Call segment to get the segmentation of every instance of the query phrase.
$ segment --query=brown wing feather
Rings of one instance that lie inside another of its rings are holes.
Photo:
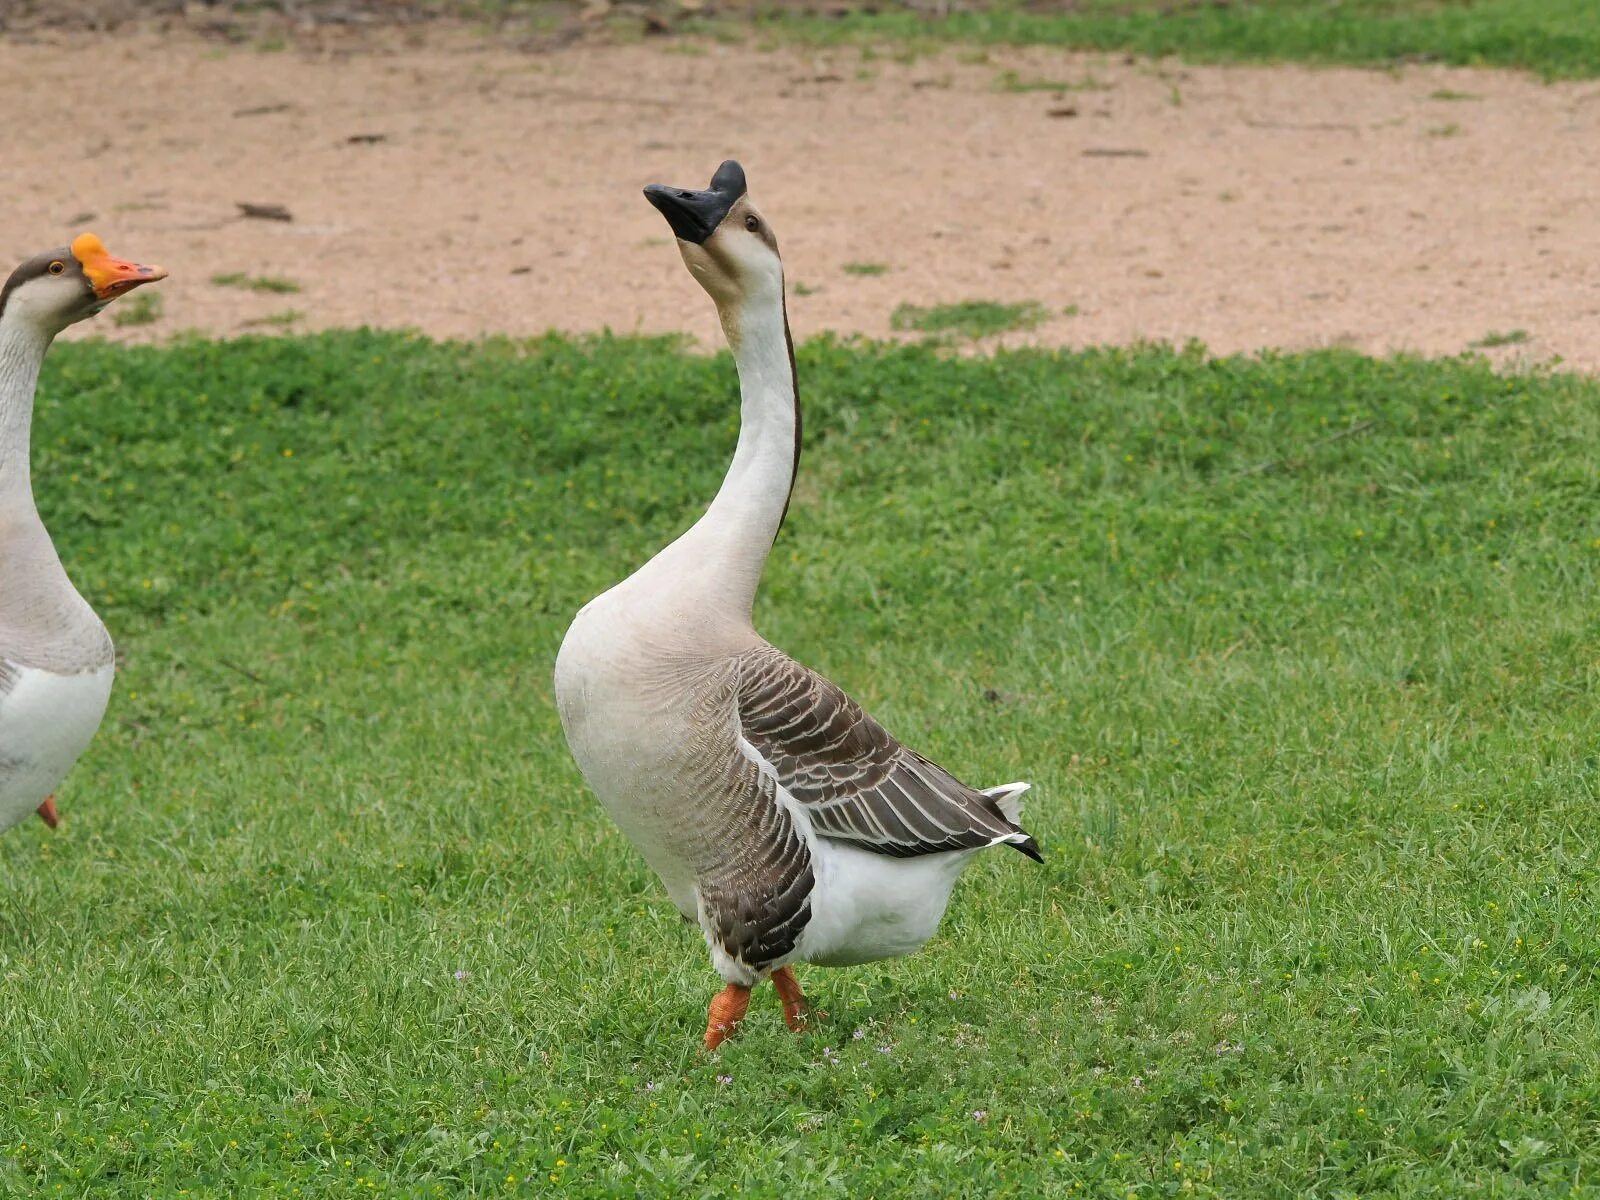
[[[726,722],[734,709],[736,671],[729,668],[700,694],[700,708],[687,725],[698,734],[684,748],[683,785],[705,799],[705,808],[679,832],[679,842],[695,865],[702,927],[729,956],[758,972],[790,953],[811,916],[810,898],[815,882],[810,851],[790,812],[777,802],[775,781],[729,741]]]
[[[758,970],[790,953],[811,916],[810,896],[814,886],[810,852],[788,813],[776,801],[774,780],[750,764],[750,778],[741,780],[757,801],[750,809],[755,821],[749,837],[741,840],[745,851],[718,868],[702,873],[698,881],[700,902],[713,935],[730,956]]]
[[[815,831],[889,856],[904,857],[983,846],[1021,830],[1003,815],[995,801],[899,743],[836,685],[768,645],[743,653],[738,662],[737,703],[743,736],[772,767],[787,792],[806,807]],[[1028,854],[1032,839],[1017,847]]]

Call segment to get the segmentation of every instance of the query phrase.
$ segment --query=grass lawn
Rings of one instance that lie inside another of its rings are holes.
[[[50,358],[36,424],[36,485],[62,554],[117,636],[124,662],[106,726],[61,793],[62,830],[30,822],[0,840],[0,1195],[105,1197],[281,1195],[1038,1196],[1546,1196],[1600,1192],[1600,688],[1600,384],[1567,376],[1500,377],[1478,361],[1374,361],[1340,351],[1248,361],[1157,349],[950,359],[929,348],[810,343],[799,354],[810,446],[757,616],[768,636],[850,688],[894,730],[975,783],[1035,780],[1028,819],[1047,864],[996,850],[967,872],[940,937],[910,960],[800,976],[828,1016],[801,1038],[786,1032],[769,988],[720,1057],[698,1049],[714,977],[702,944],[586,791],[561,743],[549,674],[569,614],[697,516],[731,452],[736,417],[732,363],[642,339],[460,345],[361,332],[141,349],[67,344]]]
[[[1527,69],[1551,79],[1600,77],[1600,13],[1594,0],[962,0],[958,3],[900,0],[756,0],[711,0],[690,5],[674,0],[634,0],[609,6],[567,0],[302,0],[292,6],[295,22],[325,20],[339,28],[355,15],[378,22],[404,17],[451,17],[490,32],[505,25],[546,38],[594,30],[601,13],[608,36],[636,40],[671,30],[743,39],[753,30],[764,37],[824,44],[856,42],[913,54],[945,44],[1020,44],[1181,57],[1201,62],[1280,61],[1386,66],[1421,61]],[[148,13],[150,0],[84,0],[75,6],[34,4],[35,17],[70,27],[106,28]],[[237,17],[233,38],[280,50],[286,41],[252,32],[251,19],[283,6],[250,0],[210,0],[208,14],[223,29]],[[242,276],[225,286],[252,286]]]
[[[1410,61],[1523,68],[1556,79],[1600,76],[1600,14],[1593,0],[1194,0],[1058,0],[1054,3],[1023,4],[1000,0],[933,15],[904,5],[868,6],[825,17],[781,6],[768,11],[760,23],[774,31],[811,41],[830,42],[844,40],[1003,43],[1179,56],[1204,62],[1288,60],[1330,64],[1386,65]]]

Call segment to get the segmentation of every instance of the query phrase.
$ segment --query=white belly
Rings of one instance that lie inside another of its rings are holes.
[[[110,664],[98,670],[65,676],[34,668],[13,668],[15,678],[10,690],[0,696],[0,830],[11,827],[29,814],[53,792],[92,739],[101,722],[111,691],[114,669]]]
[[[975,851],[955,851],[908,858],[894,858],[866,851],[842,842],[818,837],[812,844],[816,885],[812,895],[812,916],[797,945],[796,958],[824,966],[846,966],[909,954],[920,948],[937,930],[957,879]]]
[[[554,676],[557,705],[571,754],[602,805],[662,881],[673,903],[688,919],[695,919],[697,908],[694,874],[691,865],[674,850],[672,833],[686,818],[661,787],[666,765],[687,734],[682,717],[653,690],[639,685],[641,655],[618,630],[619,622],[594,612],[608,599],[604,595],[583,608],[568,631],[558,654]]]

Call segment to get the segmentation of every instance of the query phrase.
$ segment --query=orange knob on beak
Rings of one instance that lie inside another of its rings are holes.
[[[60,820],[56,807],[54,796],[50,796],[42,804],[38,806],[37,813],[50,829],[55,829],[59,824]]]
[[[167,271],[161,267],[134,263],[112,257],[98,237],[91,233],[82,233],[71,243],[71,250],[92,285],[99,300],[110,301],[143,284],[160,280],[167,276]]]

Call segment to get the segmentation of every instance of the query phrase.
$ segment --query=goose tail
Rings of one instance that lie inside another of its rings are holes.
[[[1014,782],[982,790],[982,794],[995,802],[1002,815],[1013,825],[1020,825],[1023,805],[1020,798],[1030,789],[1031,784],[1026,782]],[[995,842],[1009,845],[1037,862],[1043,863],[1042,851],[1033,837],[1019,829],[1015,832],[998,838]]]

